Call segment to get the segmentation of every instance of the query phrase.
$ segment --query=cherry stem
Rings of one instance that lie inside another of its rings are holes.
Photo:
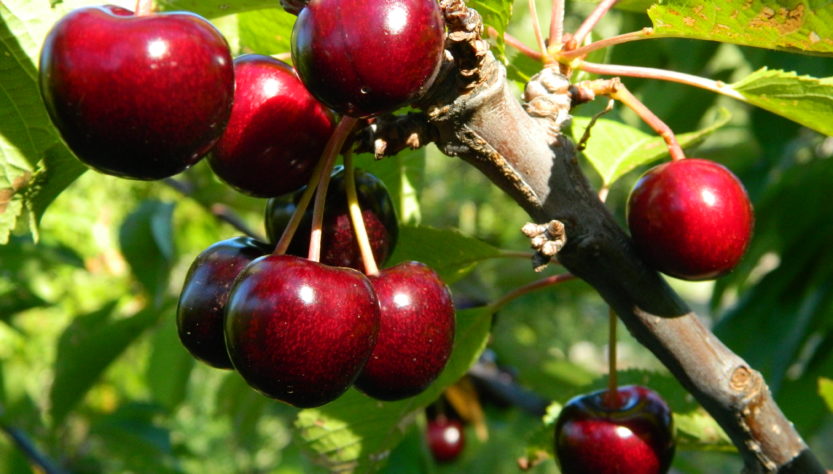
[[[562,43],[563,37],[564,26],[565,4],[564,0],[552,0],[552,6],[550,22],[550,30],[547,44],[548,48],[551,48]]]
[[[320,261],[323,217],[327,191],[330,180],[330,172],[343,145],[357,123],[359,119],[344,115],[339,122],[333,134],[328,141],[321,159],[326,164],[319,174],[320,176],[314,200],[308,259],[316,262]]]
[[[512,290],[488,305],[492,312],[497,312],[507,304],[517,298],[531,292],[552,286],[575,279],[575,275],[568,273],[564,273],[544,278],[519,287]]]
[[[656,38],[653,28],[646,27],[641,30],[622,34],[607,38],[602,39],[581,47],[559,53],[560,57],[570,59],[584,57],[593,51],[620,44],[652,38]]]
[[[528,0],[528,4],[530,12],[532,23],[533,30],[536,40],[539,49],[543,57],[546,58],[547,51],[547,47],[544,40],[538,16],[536,4],[536,0]]]
[[[508,33],[504,33],[503,38],[506,43],[520,52],[520,53],[525,55],[536,61],[544,62],[544,55],[541,53],[530,48],[518,39]],[[488,32],[491,37],[498,37],[498,32],[492,27],[488,27]]]
[[[365,269],[365,273],[369,276],[375,276],[379,274],[379,271],[368,236],[364,222],[361,209],[356,190],[355,175],[352,157],[352,153],[349,150],[344,153],[344,159],[346,186],[347,201],[351,220]]]
[[[619,0],[602,0],[588,16],[576,31],[573,37],[575,41],[575,44],[579,45],[583,43],[585,39],[600,20],[614,5]]]
[[[595,74],[615,76],[622,76],[653,79],[662,80],[679,83],[708,90],[714,92],[745,102],[748,101],[744,96],[733,89],[726,83],[684,73],[655,68],[621,65],[590,63],[592,62],[582,62],[576,66],[582,70]]]
[[[609,308],[609,333],[608,356],[609,373],[608,376],[608,390],[605,396],[606,405],[611,408],[617,408],[620,404],[620,398],[618,394],[617,359],[617,327],[618,319],[612,308]]]
[[[142,16],[147,15],[153,12],[153,0],[136,0],[135,7],[134,16]]]
[[[603,94],[621,102],[635,112],[639,117],[662,137],[665,142],[672,160],[680,160],[686,157],[672,129],[655,114],[643,103],[632,94],[618,78],[609,80],[586,81],[580,84],[580,86],[590,90],[594,94]]]

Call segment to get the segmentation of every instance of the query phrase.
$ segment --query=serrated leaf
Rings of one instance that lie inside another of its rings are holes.
[[[826,135],[833,135],[833,77],[823,78],[816,78],[808,76],[800,76],[793,72],[763,68],[730,86],[744,96],[748,102],[776,114],[787,118]]]
[[[505,45],[503,37],[512,15],[512,10],[513,2],[509,0],[470,0],[466,2],[467,6],[475,9],[480,15],[485,26],[494,28],[497,33],[495,45],[493,52],[499,60],[505,58]]]
[[[135,276],[145,289],[157,307],[161,302],[167,288],[174,257],[172,219],[174,204],[155,201],[145,201],[126,218],[119,230],[119,240],[121,249]]]
[[[215,18],[242,12],[263,9],[279,6],[279,3],[273,0],[238,0],[234,1],[224,0],[156,0],[157,8],[161,11],[186,11],[196,13],[206,18]]]
[[[296,17],[279,8],[266,9],[238,14],[238,23],[240,46],[244,52],[271,55],[290,52],[291,33]]]
[[[603,180],[604,186],[609,186],[625,174],[635,168],[668,156],[668,149],[663,139],[657,135],[647,133],[614,120],[602,118],[596,121],[591,131],[591,135],[583,152]],[[677,138],[683,148],[695,145],[729,121],[730,115],[726,109],[720,109],[718,116],[709,126],[697,131],[677,135]],[[590,117],[575,117],[573,121],[573,138],[579,140],[590,122]]]
[[[305,445],[313,454],[316,461],[333,470],[340,471],[371,472],[383,464],[389,452],[403,437],[407,427],[426,406],[438,398],[442,391],[462,377],[476,360],[486,344],[491,326],[492,315],[487,307],[458,311],[454,350],[445,369],[437,380],[424,392],[414,397],[395,402],[383,402],[372,399],[354,390],[349,391],[336,401],[319,408],[299,411],[296,426]]]
[[[410,226],[406,225],[400,227],[396,248],[390,258],[387,266],[391,266],[404,261],[415,260],[426,264],[436,271],[447,285],[460,279],[466,274],[478,263],[501,255],[501,251],[485,242],[471,237],[466,236],[455,230],[444,230],[423,226]]]
[[[659,36],[688,38],[717,41],[742,45],[800,53],[833,56],[833,3],[808,0],[785,2],[775,2],[771,0],[726,0],[719,2],[705,2],[693,0],[667,0],[650,7],[647,12],[653,23],[655,34]]]
[[[143,331],[159,319],[159,312],[155,310],[144,310],[128,318],[116,319],[112,318],[116,305],[113,301],[96,312],[76,317],[59,339],[54,367],[55,377],[49,393],[51,418],[54,426],[59,426],[74,407],[79,403],[109,365],[135,341]]]
[[[818,388],[820,396],[823,398],[830,412],[833,412],[833,380],[825,377],[820,377],[818,380]]]

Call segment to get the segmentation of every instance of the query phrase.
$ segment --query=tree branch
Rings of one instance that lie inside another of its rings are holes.
[[[774,401],[763,377],[713,335],[657,272],[647,266],[636,254],[630,240],[595,193],[579,168],[575,146],[559,129],[569,118],[570,86],[554,69],[545,69],[527,85],[524,106],[514,96],[503,67],[479,41],[479,17],[459,0],[442,0],[446,18],[453,17],[457,22],[449,22],[448,60],[438,81],[418,106],[425,111],[438,146],[447,155],[458,156],[478,168],[538,222],[560,221],[566,228],[566,243],[557,256],[561,264],[594,287],[623,321],[634,337],[651,350],[724,429],[742,455],[746,473],[781,472],[824,473],[825,471]]]

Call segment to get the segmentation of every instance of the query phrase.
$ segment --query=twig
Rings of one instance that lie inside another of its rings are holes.
[[[564,24],[565,4],[565,0],[552,0],[552,6],[550,22],[550,31],[547,44],[548,48],[551,48],[562,43],[564,31]]]
[[[66,474],[66,471],[58,467],[55,463],[39,450],[23,430],[9,426],[4,423],[0,423],[0,429],[11,439],[14,444],[29,460],[33,464],[39,468],[39,470],[46,474]]]
[[[587,45],[560,52],[558,57],[570,59],[584,57],[594,51],[619,44],[656,37],[652,28],[646,27],[641,30],[618,35],[596,41]]]

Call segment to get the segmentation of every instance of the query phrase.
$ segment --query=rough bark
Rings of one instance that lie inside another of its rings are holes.
[[[446,64],[434,89],[417,105],[425,111],[425,116],[386,127],[384,118],[378,122],[376,131],[398,129],[396,136],[408,136],[411,144],[434,141],[446,155],[458,156],[478,168],[540,224],[556,220],[563,223],[566,238],[557,258],[567,269],[593,286],[624,322],[632,335],[656,355],[679,381],[721,425],[742,455],[746,473],[781,472],[821,473],[825,471],[776,404],[762,376],[712,334],[657,272],[647,266],[636,254],[630,240],[595,193],[578,165],[576,146],[559,131],[568,117],[570,93],[554,70],[547,69],[528,85],[525,104],[516,98],[505,77],[505,71],[479,36],[480,21],[475,12],[464,7],[461,0],[442,0],[449,29]],[[381,148],[383,154],[393,153],[405,145],[394,139]],[[370,133],[363,148],[373,150],[370,139],[375,136],[377,153],[381,134]]]

